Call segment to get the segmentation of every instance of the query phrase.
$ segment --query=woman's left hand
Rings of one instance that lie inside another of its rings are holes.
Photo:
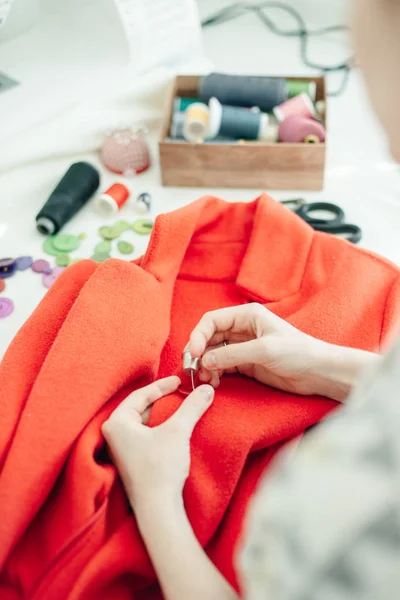
[[[175,391],[180,384],[179,378],[173,376],[153,383],[132,393],[119,405],[102,426],[102,432],[107,442],[133,508],[138,508],[162,494],[164,501],[181,501],[184,484],[189,474],[190,462],[190,439],[195,426],[211,404],[214,396],[214,389],[208,385],[201,385],[187,397],[177,411],[163,424],[154,428],[147,427],[150,406],[160,398]]]

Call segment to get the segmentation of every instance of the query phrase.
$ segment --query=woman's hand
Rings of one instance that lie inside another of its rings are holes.
[[[107,442],[133,508],[152,501],[156,497],[162,495],[164,502],[181,501],[183,488],[189,473],[190,461],[190,440],[194,427],[212,403],[214,392],[213,388],[207,385],[200,386],[186,398],[180,407],[171,418],[158,427],[150,428],[146,426],[151,405],[160,398],[175,391],[180,383],[179,377],[168,377],[132,393],[120,404],[103,425],[102,432]]]
[[[146,426],[151,405],[161,397],[175,391],[180,383],[178,377],[169,377],[134,392],[123,401],[103,425],[102,430],[134,510],[138,526],[155,569],[166,600],[181,600],[186,597],[195,600],[238,600],[238,596],[207,556],[196,537],[185,512],[182,495],[183,488],[189,473],[190,461],[190,439],[195,426],[212,403],[214,392],[213,388],[207,385],[200,386],[186,398],[171,418],[158,427],[150,428]]]
[[[203,357],[199,377],[202,382],[210,383],[214,387],[219,386],[221,374],[237,372],[256,379],[262,383],[290,392],[303,395],[320,394],[342,402],[347,396],[361,368],[366,362],[376,359],[375,355],[362,351],[344,348],[326,343],[302,332],[271,312],[260,304],[253,304],[226,308],[206,313],[192,332],[188,346],[193,357]]]

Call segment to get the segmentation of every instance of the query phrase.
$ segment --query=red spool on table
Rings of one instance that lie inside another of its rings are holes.
[[[100,211],[107,214],[113,213],[114,214],[118,212],[126,202],[130,195],[130,191],[124,184],[120,183],[115,183],[109,188],[103,194],[97,198],[96,203],[96,208]]]

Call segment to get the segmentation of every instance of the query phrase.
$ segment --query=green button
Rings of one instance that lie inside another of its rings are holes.
[[[68,254],[60,254],[56,257],[55,261],[58,266],[68,266],[70,263],[70,258]]]
[[[134,249],[134,246],[130,243],[126,241],[120,240],[117,245],[119,252],[122,254],[129,254],[133,253]]]
[[[100,242],[95,246],[94,250],[94,254],[105,254],[103,253],[109,254],[111,250],[111,242],[107,240],[103,240],[105,241]]]
[[[120,231],[120,233],[122,233],[126,231],[131,227],[129,222],[122,220],[118,221],[112,227]]]
[[[141,235],[149,235],[151,232],[154,224],[153,222],[146,219],[140,219],[138,220],[137,220],[132,223],[132,227],[133,231]]]
[[[112,240],[118,238],[121,234],[121,232],[118,227],[112,226],[104,226],[100,227],[99,232],[101,236],[104,240]]]
[[[54,236],[50,236],[44,241],[43,246],[43,250],[48,254],[52,256],[56,256],[62,253],[63,252],[55,248],[53,242]]]
[[[78,236],[66,234],[60,234],[53,237],[53,244],[55,248],[59,251],[64,252],[62,253],[70,252],[77,249],[80,244],[80,240]]]
[[[98,262],[103,262],[111,257],[110,256],[108,253],[94,253],[91,258],[95,261]]]

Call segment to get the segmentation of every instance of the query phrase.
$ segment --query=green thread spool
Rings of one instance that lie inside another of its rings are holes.
[[[313,102],[315,102],[316,94],[316,82],[314,81],[308,82],[310,81],[299,81],[287,80],[288,96],[289,99],[301,94],[302,93],[307,93]]]
[[[192,104],[200,101],[198,98],[184,97],[177,96],[174,101],[174,105],[173,110],[175,112],[182,112],[186,110],[188,106]]]

